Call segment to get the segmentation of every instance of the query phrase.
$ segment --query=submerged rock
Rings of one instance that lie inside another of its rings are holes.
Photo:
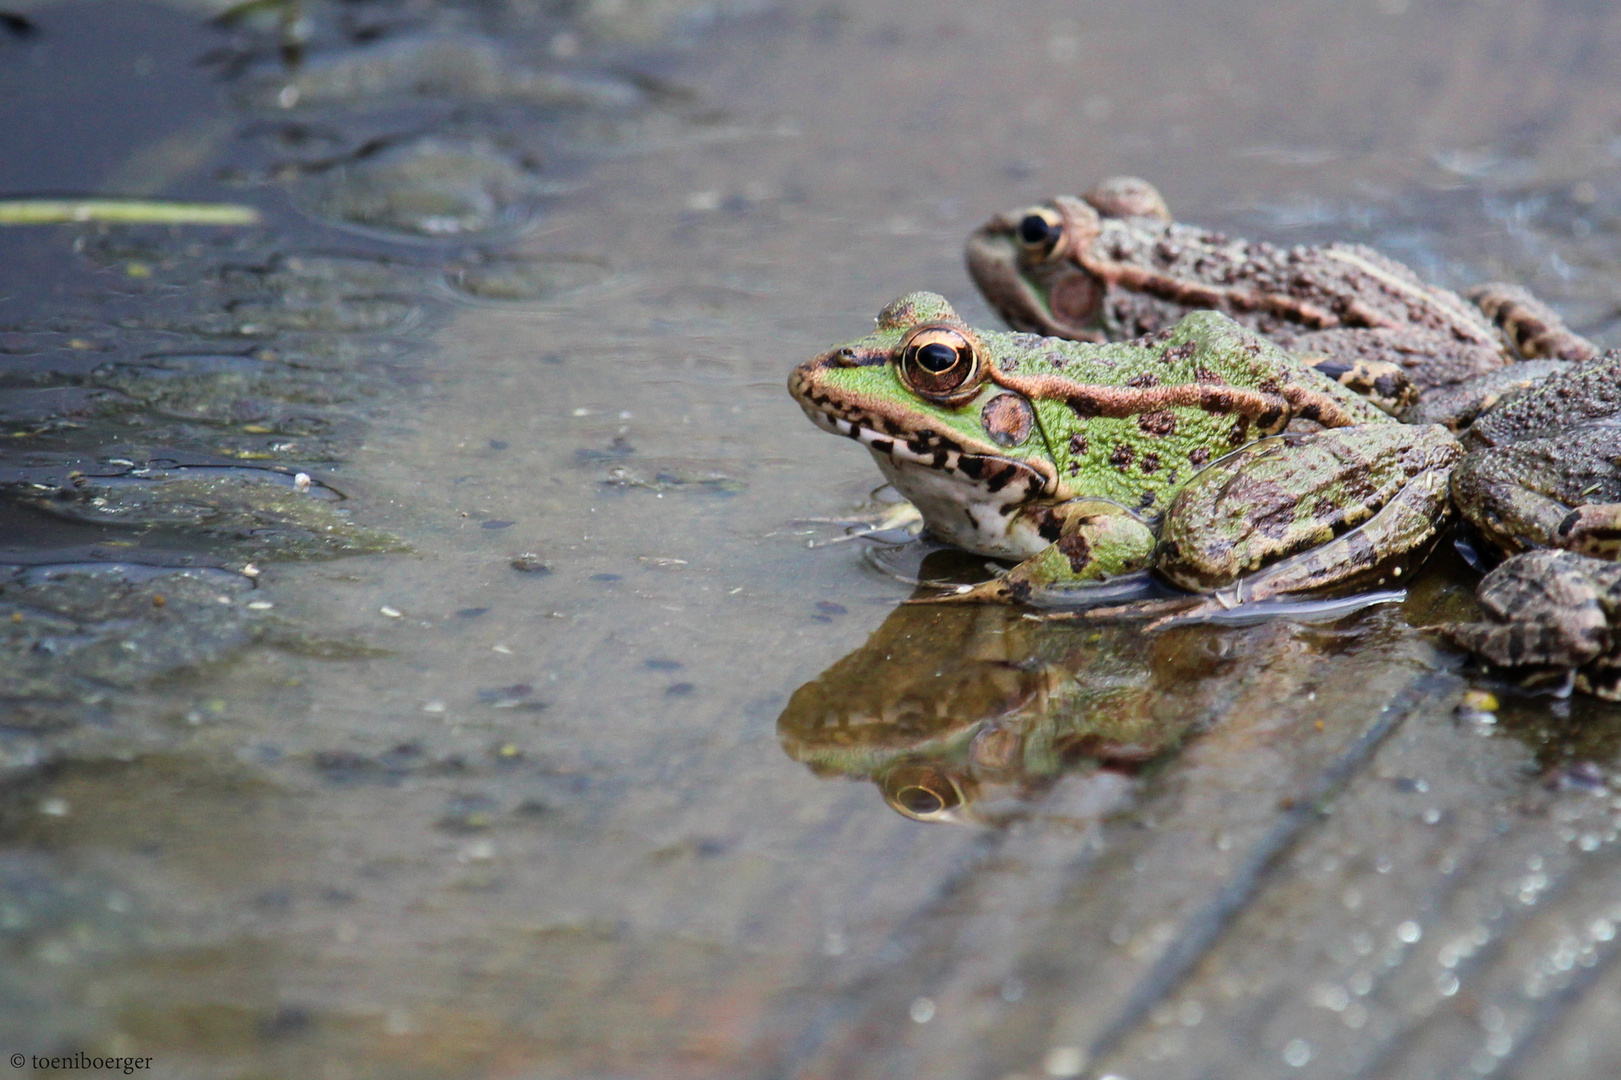
[[[219,466],[162,466],[148,465],[112,475],[69,474],[63,483],[17,478],[0,481],[0,494],[65,519],[91,524],[180,531],[192,535],[233,542],[246,552],[288,559],[302,559],[405,550],[400,541],[384,533],[354,524],[340,504],[343,495],[301,473],[293,474],[262,468]]]
[[[536,199],[560,191],[517,157],[487,139],[432,136],[397,145],[338,166],[312,180],[302,201],[310,213],[358,226],[426,237],[468,236],[515,228],[526,220]]]
[[[258,103],[283,108],[315,106],[362,106],[393,98],[414,97],[511,100],[537,106],[616,107],[634,105],[641,97],[634,86],[611,77],[562,71],[540,71],[516,61],[498,42],[472,35],[434,34],[394,38],[362,47],[317,56],[289,77],[265,80],[253,96]]]

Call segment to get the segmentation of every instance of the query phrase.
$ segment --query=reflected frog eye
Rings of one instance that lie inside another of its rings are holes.
[[[1031,252],[1045,258],[1055,250],[1063,234],[1063,223],[1055,211],[1044,207],[1036,207],[1027,212],[1017,226],[1017,234],[1022,244]]]
[[[921,821],[947,819],[973,800],[969,791],[962,788],[948,771],[932,763],[917,763],[898,766],[880,779],[880,787],[887,802],[903,815]]]
[[[981,380],[981,372],[974,346],[967,336],[953,327],[920,327],[905,340],[899,355],[899,371],[902,381],[915,392],[932,400],[946,402],[971,394]]]

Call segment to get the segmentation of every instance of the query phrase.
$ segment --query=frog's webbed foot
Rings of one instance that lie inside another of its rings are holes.
[[[1028,603],[1050,597],[1060,599],[1067,586],[1102,580],[1146,568],[1152,556],[1157,538],[1147,524],[1120,505],[1102,500],[1078,500],[1052,508],[1051,514],[1060,526],[1057,540],[994,580],[916,602],[935,603]]]
[[[802,518],[795,521],[810,524],[833,524],[847,526],[843,534],[825,540],[811,541],[808,546],[819,547],[885,534],[909,534],[914,537],[921,534],[924,526],[922,515],[911,502],[903,500],[883,507],[871,513],[842,518]]]
[[[1598,356],[1600,351],[1592,342],[1570,330],[1553,310],[1521,286],[1493,282],[1474,287],[1466,294],[1498,328],[1525,359],[1553,359],[1569,361],[1584,361]]]
[[[911,598],[903,602],[909,605],[942,604],[979,604],[983,603],[1006,604],[1020,602],[1020,598],[1006,580],[1005,574],[974,585],[964,585],[949,587],[944,591],[932,596]]]

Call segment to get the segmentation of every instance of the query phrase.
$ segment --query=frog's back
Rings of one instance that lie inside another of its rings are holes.
[[[1194,473],[1223,454],[1288,423],[1287,401],[1297,389],[1331,400],[1358,423],[1393,423],[1388,416],[1217,311],[1194,311],[1166,331],[1131,342],[1095,346],[1027,335],[987,334],[987,345],[998,353],[999,380],[1026,393],[1032,401],[1068,497],[1106,498],[1145,516],[1157,516]]]
[[[1199,226],[1134,219],[1104,219],[1090,251],[1105,282],[1105,320],[1111,333],[1127,335],[1157,331],[1196,309],[1216,309],[1261,332],[1355,328],[1421,328],[1463,342],[1496,348],[1499,339],[1487,318],[1452,291],[1424,283],[1410,268],[1365,246],[1350,244],[1281,248],[1267,243],[1235,239]]]

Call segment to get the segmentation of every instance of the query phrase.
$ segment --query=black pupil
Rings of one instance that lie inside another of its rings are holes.
[[[923,788],[914,786],[903,789],[897,795],[897,800],[909,811],[920,816],[938,812],[944,809],[944,801],[936,794]]]
[[[932,373],[938,374],[948,370],[957,363],[958,357],[956,350],[942,343],[934,342],[919,347],[916,352],[916,359],[920,366]]]
[[[1038,214],[1030,214],[1023,218],[1019,226],[1019,235],[1024,242],[1033,245],[1053,242],[1059,234],[1060,228]]]

